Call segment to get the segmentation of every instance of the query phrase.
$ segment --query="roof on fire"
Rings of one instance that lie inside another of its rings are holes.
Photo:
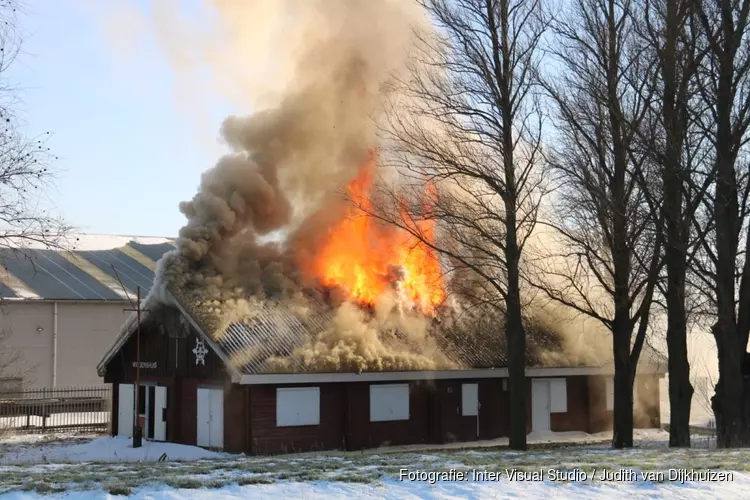
[[[166,238],[125,236],[75,234],[67,236],[64,246],[65,250],[49,249],[39,245],[22,248],[0,248],[0,300],[61,300],[121,301],[136,297],[136,289],[140,286],[142,296],[147,295],[153,283],[156,264],[163,254],[175,248],[174,240]]]
[[[170,297],[181,313],[227,365],[230,369],[240,375],[270,373],[269,360],[274,357],[286,358],[296,349],[315,339],[316,335],[325,329],[330,320],[330,313],[323,312],[301,316],[276,301],[264,301],[261,306],[263,309],[261,313],[248,320],[231,323],[218,339],[208,335],[197,321],[174,297]],[[444,340],[439,344],[446,356],[458,364],[470,368],[501,368],[507,366],[507,360],[502,350],[481,348],[479,344],[451,343]],[[102,377],[107,364],[125,343],[135,329],[135,320],[132,314],[117,339],[98,365],[97,370]],[[310,368],[297,358],[292,358],[292,365],[288,367],[290,373],[306,373],[311,372]],[[147,300],[143,305],[143,309],[150,312],[142,314],[142,322],[146,322],[158,308],[150,305]],[[250,351],[254,352],[251,359],[238,365],[229,361]],[[401,340],[408,344],[405,338]]]
[[[268,361],[275,357],[283,357],[290,361],[289,372],[300,373],[314,371],[313,367],[305,365],[299,357],[289,358],[294,350],[314,341],[317,334],[325,330],[331,319],[330,313],[323,312],[303,318],[277,302],[268,301],[263,303],[263,312],[249,320],[230,324],[222,335],[214,341],[220,352],[229,358],[236,358],[249,351],[253,353],[238,367],[243,374],[273,373]],[[480,343],[454,342],[444,338],[436,338],[436,343],[444,354],[458,366],[469,368],[498,368],[507,366],[507,360],[503,351]],[[410,343],[406,335],[398,335],[390,342],[398,342],[400,349],[409,348]],[[421,351],[417,346],[410,346],[415,354]],[[389,339],[383,339],[384,344],[388,345]]]
[[[230,324],[218,339],[210,336],[175,298],[171,297],[180,313],[189,321],[199,334],[224,362],[236,379],[249,375],[274,374],[268,360],[274,357],[285,358],[293,363],[283,374],[316,374],[297,357],[288,357],[295,349],[314,339],[318,333],[324,330],[330,319],[328,313],[300,316],[278,302],[269,301],[262,303],[263,311],[252,319]],[[503,349],[487,344],[486,339],[469,342],[456,340],[462,336],[455,336],[451,339],[444,337],[436,339],[442,352],[464,370],[482,370],[508,367]],[[665,358],[648,345],[644,345],[641,361],[638,366],[639,372],[666,373]],[[122,347],[135,329],[135,320],[132,316],[124,326],[120,335],[96,368],[102,377],[107,364]],[[244,363],[234,363],[242,353],[253,352]],[[542,368],[541,364],[531,361],[528,365]],[[144,309],[151,311],[157,310],[146,303]],[[591,368],[606,368],[609,364]],[[149,316],[144,316],[143,321],[147,321]]]

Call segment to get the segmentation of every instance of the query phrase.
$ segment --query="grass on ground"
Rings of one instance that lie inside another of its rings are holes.
[[[497,450],[457,450],[423,453],[393,453],[374,455],[359,453],[343,453],[337,456],[328,454],[315,457],[281,456],[260,458],[246,457],[188,462],[87,463],[0,467],[0,493],[15,491],[35,491],[42,494],[69,491],[103,489],[113,495],[127,495],[140,487],[162,485],[181,489],[218,488],[228,485],[251,485],[268,484],[278,481],[331,481],[365,483],[399,478],[400,469],[440,471],[455,469],[462,471],[483,470],[502,472],[506,470],[535,471],[553,466],[559,470],[578,469],[588,473],[594,470],[628,468],[643,471],[659,471],[671,468],[714,469],[750,471],[750,450],[718,450],[645,448],[617,451],[601,446],[579,446],[551,447],[521,453]]]

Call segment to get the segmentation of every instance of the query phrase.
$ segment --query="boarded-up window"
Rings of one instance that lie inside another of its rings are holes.
[[[550,379],[550,413],[567,413],[567,401],[566,378],[556,378],[554,379]]]
[[[479,408],[478,397],[478,384],[474,383],[462,384],[462,416],[477,416]]]
[[[370,422],[409,420],[409,384],[379,384],[370,386]]]
[[[277,388],[276,411],[276,419],[278,427],[287,426],[307,426],[320,424],[320,391],[319,387],[307,387],[303,388]]]
[[[606,410],[614,410],[614,380],[607,378],[606,381]]]

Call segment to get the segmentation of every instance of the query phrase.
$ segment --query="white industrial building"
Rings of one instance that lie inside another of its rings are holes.
[[[18,249],[0,248],[0,387],[42,388],[91,386],[104,383],[96,371],[96,365],[115,339],[135,300],[138,286],[144,298],[152,286],[157,261],[164,253],[175,248],[173,240],[163,238],[96,235],[77,235],[66,239],[72,242],[68,251],[33,248]]]

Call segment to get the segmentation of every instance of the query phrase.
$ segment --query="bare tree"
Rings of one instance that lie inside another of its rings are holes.
[[[6,342],[10,334],[9,330],[6,328],[0,329],[0,381],[4,380],[21,378],[23,374],[20,352],[16,349],[10,348]]]
[[[19,93],[8,79],[8,71],[20,54],[23,37],[19,24],[22,5],[18,0],[0,0],[0,247],[16,249],[30,243],[42,244],[51,247],[58,247],[68,228],[62,221],[40,205],[40,196],[53,178],[50,163],[52,157],[46,144],[47,132],[44,136],[30,138],[24,135],[18,113]]]
[[[59,249],[69,229],[61,219],[53,215],[40,205],[41,194],[54,178],[49,162],[53,159],[46,144],[48,133],[41,137],[27,137],[24,133],[18,110],[21,95],[8,79],[8,71],[21,52],[23,34],[19,23],[23,5],[19,0],[0,0],[0,248],[10,248],[23,254],[28,244],[38,244]],[[29,370],[21,366],[20,352],[8,346],[7,339],[11,333],[9,318],[3,318],[5,312],[0,310],[0,377],[24,378]]]
[[[634,33],[634,1],[573,0],[553,25],[556,36],[551,50],[561,67],[547,78],[545,86],[558,111],[556,146],[550,157],[550,165],[559,176],[560,186],[554,199],[554,213],[547,218],[559,240],[556,245],[563,249],[552,260],[546,254],[535,285],[551,299],[597,320],[612,332],[615,379],[613,447],[631,447],[633,443],[633,385],[636,367],[648,329],[651,306],[661,264],[660,232],[656,230],[653,214],[661,213],[660,203],[643,186],[658,183],[649,164],[650,158],[638,143],[651,103],[655,65]]]
[[[670,410],[670,447],[690,447],[689,417],[693,390],[690,380],[690,368],[687,349],[688,314],[687,301],[688,266],[694,253],[695,234],[691,236],[691,221],[704,199],[710,184],[710,176],[698,174],[703,164],[701,156],[695,153],[701,150],[701,135],[694,122],[696,87],[695,77],[705,53],[699,39],[700,28],[694,13],[693,0],[643,0],[641,21],[634,25],[657,63],[657,77],[653,81],[654,88],[646,90],[653,95],[652,111],[649,117],[649,127],[644,127],[641,139],[647,152],[651,155],[661,183],[651,187],[652,197],[661,200],[662,210],[655,221],[664,221],[657,228],[663,235],[665,251],[666,285],[662,289],[666,304],[667,327],[666,334],[668,355]]]
[[[750,332],[750,308],[741,305],[750,303],[750,261],[746,257],[750,247],[750,240],[747,236],[748,209],[748,163],[746,146],[748,127],[750,123],[750,40],[748,36],[750,0],[695,0],[696,15],[700,23],[707,54],[697,79],[705,109],[704,131],[711,145],[713,180],[712,191],[705,201],[707,217],[693,220],[702,238],[702,250],[705,256],[698,273],[708,287],[715,305],[716,320],[712,329],[718,350],[719,377],[712,406],[717,424],[717,443],[719,447],[734,447],[750,443],[748,416],[743,414],[743,398],[746,394],[743,381],[742,365]]]
[[[383,183],[376,188],[373,198],[377,207],[374,215],[411,233],[416,239],[441,254],[455,284],[460,284],[462,295],[478,307],[492,307],[504,317],[509,371],[510,425],[510,446],[514,449],[526,449],[526,392],[525,369],[526,338],[522,319],[521,262],[525,244],[534,227],[541,192],[540,159],[541,114],[533,94],[533,80],[539,60],[539,45],[544,29],[541,0],[421,0],[438,29],[438,34],[421,34],[408,76],[397,81],[394,95],[398,96],[383,132],[384,148],[381,161],[400,173],[398,184]]]

